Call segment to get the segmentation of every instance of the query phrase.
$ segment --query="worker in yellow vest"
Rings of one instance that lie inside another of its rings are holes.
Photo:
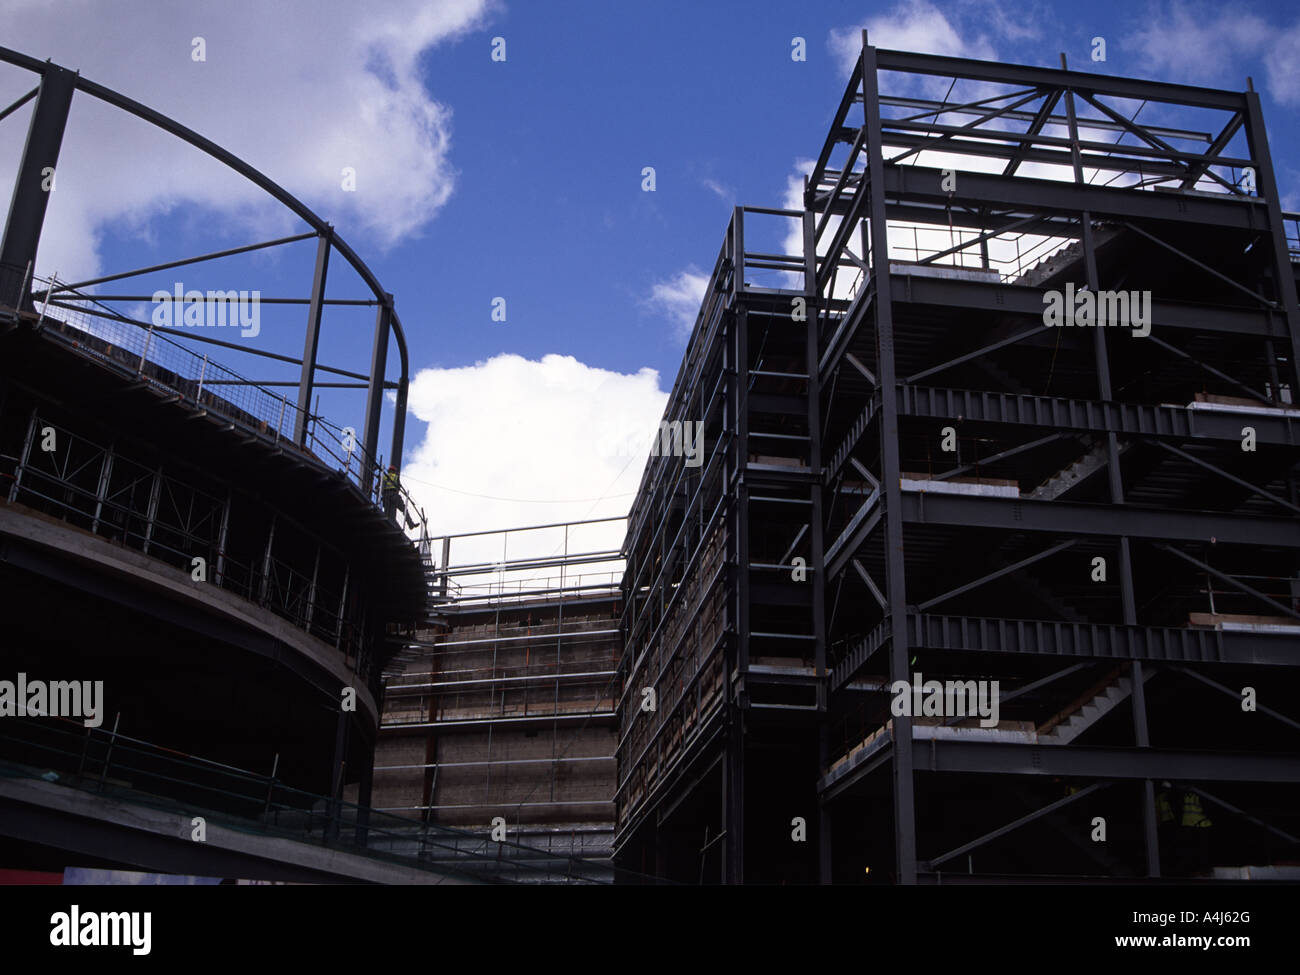
[[[1184,792],[1182,807],[1182,820],[1181,825],[1186,828],[1193,828],[1200,829],[1212,827],[1212,822],[1205,814],[1200,802],[1198,794],[1192,791]]]
[[[1155,800],[1159,826],[1163,829],[1173,824],[1175,817],[1169,793],[1171,782],[1165,781],[1161,783],[1161,791],[1156,794]]]
[[[1203,809],[1200,796],[1194,791],[1185,789],[1182,798],[1180,827],[1178,830],[1182,864],[1185,872],[1190,875],[1202,874],[1208,871],[1211,865],[1210,843],[1212,822]]]
[[[386,514],[392,515],[399,488],[399,478],[395,464],[390,464],[382,479],[381,500],[381,505]]]

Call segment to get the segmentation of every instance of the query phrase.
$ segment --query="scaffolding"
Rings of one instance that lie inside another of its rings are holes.
[[[612,834],[613,730],[619,636],[617,616],[623,561],[615,545],[623,535],[623,518],[612,518],[434,538],[432,550],[440,555],[430,575],[431,618],[389,668],[376,764],[377,805],[395,813],[421,816],[428,822],[487,832],[499,816],[510,835],[541,849],[608,861]]]

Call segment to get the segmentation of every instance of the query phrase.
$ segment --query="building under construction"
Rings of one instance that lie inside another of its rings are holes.
[[[505,835],[529,847],[610,866],[613,836],[614,745],[622,558],[615,545],[624,522],[622,518],[463,534],[432,540],[438,564],[433,575],[434,612],[407,649],[390,663],[375,768],[375,806],[385,812],[490,836],[495,822]]]
[[[473,633],[463,577],[437,573],[425,516],[399,479],[409,374],[406,341],[391,295],[332,227],[264,174],[176,121],[61,66],[0,47],[0,62],[32,88],[0,111],[5,134],[25,138],[0,247],[0,611],[0,876],[58,884],[73,870],[184,873],[194,880],[409,883],[610,881],[611,823],[612,744],[601,746],[599,718],[556,766],[584,804],[567,803],[537,778],[522,787],[568,812],[566,823],[605,822],[591,845],[605,854],[597,864],[523,844],[445,825],[474,819],[388,814],[372,796],[375,742],[380,732],[384,676],[429,626],[451,629],[448,594],[464,597],[454,625]],[[301,225],[294,234],[62,283],[34,272],[50,194],[43,181],[60,163],[73,100],[98,102],[189,145],[263,191]],[[551,603],[517,590],[509,625],[536,638],[501,650],[503,713],[533,715],[543,686],[562,724],[578,708],[613,698],[590,683],[595,670],[607,684],[616,659],[613,619],[617,577],[569,579],[563,574],[585,559],[562,547],[558,558],[533,560],[524,574],[557,565],[561,591],[590,584],[590,597]],[[138,309],[170,298],[175,268],[220,284],[221,291],[194,292],[201,323],[235,324],[233,299],[258,269],[239,260],[270,249],[309,272],[296,295],[267,299],[266,319],[304,350],[299,358],[235,332],[142,320]],[[360,325],[372,351],[368,364],[343,369],[323,355],[322,334]],[[483,655],[470,651],[426,680],[460,680],[461,708],[475,698]],[[345,427],[319,408],[322,389],[355,424]],[[517,791],[523,771],[497,778]],[[400,687],[391,694],[400,707],[414,703]],[[501,581],[516,582],[513,565],[502,568]],[[562,647],[542,635],[562,631]]]
[[[703,424],[703,463],[653,456],[628,519],[618,740],[616,861],[630,869],[688,882],[924,882],[1296,877],[1300,862],[1300,576],[1299,415],[1292,405],[1300,366],[1296,218],[1281,211],[1258,95],[1054,70],[878,50],[864,43],[796,212],[737,207],[726,233],[663,423]],[[901,685],[991,688],[996,712],[932,710]]]
[[[392,296],[326,222],[245,162],[168,118],[56,65],[0,48],[0,61],[35,75],[36,87],[0,113],[30,119],[0,251],[0,585],[9,626],[2,674],[104,679],[104,728],[32,714],[0,726],[0,866],[45,871],[80,863],[253,879],[424,881],[931,882],[1295,879],[1300,871],[1300,412],[1300,322],[1296,286],[1300,217],[1282,212],[1257,94],[878,50],[866,40],[805,187],[803,209],[735,208],[635,501],[626,518],[436,537],[399,482],[409,363]],[[178,137],[263,189],[304,224],[299,234],[66,284],[33,273],[47,200],[41,173],[57,164],[73,96],[96,99]],[[234,344],[133,319],[129,282],[303,241],[315,256],[301,294],[274,300],[301,332],[302,358],[253,346],[264,381],[217,362]],[[360,308],[372,342],[368,370],[344,369],[317,358],[323,320]],[[320,389],[356,391],[358,428],[342,427],[319,410]],[[206,843],[186,839],[196,812],[210,821]],[[343,272],[361,283],[345,296],[326,290]]]

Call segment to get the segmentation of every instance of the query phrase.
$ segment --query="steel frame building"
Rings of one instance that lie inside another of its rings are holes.
[[[703,422],[707,460],[696,469],[673,457],[652,458],[629,518],[618,763],[617,861],[630,868],[683,880],[901,882],[1193,877],[1263,876],[1300,857],[1300,726],[1292,703],[1300,689],[1300,497],[1297,492],[1300,319],[1296,296],[1297,216],[1281,211],[1258,95],[1051,69],[880,50],[864,44],[797,211],[736,208],[664,419]],[[926,680],[1000,682],[999,723],[897,712],[892,689],[921,672]],[[1134,327],[1047,327],[1044,310],[1065,291],[1149,295],[1149,335]],[[1162,782],[1201,799],[1215,822],[1208,854],[1190,859],[1156,812]],[[750,227],[775,216],[794,226],[795,254],[753,249]]]
[[[0,121],[29,105],[30,115],[0,249],[0,574],[6,635],[0,656],[7,672],[105,681],[107,744],[78,724],[85,743],[69,746],[55,721],[7,719],[0,731],[0,758],[34,776],[44,769],[77,788],[104,789],[105,773],[87,780],[86,767],[115,754],[119,788],[148,777],[147,763],[131,771],[121,758],[134,748],[209,758],[228,770],[263,769],[282,796],[329,797],[322,823],[327,841],[339,839],[345,794],[365,811],[350,817],[364,846],[383,666],[429,609],[428,540],[423,514],[400,486],[382,484],[381,419],[389,389],[396,393],[389,464],[400,469],[408,373],[406,344],[390,293],[330,225],[261,173],[195,131],[65,68],[0,48],[0,61],[36,74],[36,86],[0,112]],[[50,196],[45,180],[59,165],[71,104],[80,93],[185,141],[252,183],[308,226],[303,233],[68,284],[37,276],[36,257]],[[112,283],[311,239],[316,256],[307,295],[269,301],[303,308],[301,359],[131,318],[120,304],[150,299],[103,291]],[[0,801],[0,834],[58,857],[70,851],[106,859],[156,856],[91,820],[56,821],[47,809]],[[376,308],[369,371],[344,370],[317,360],[323,320],[341,305]],[[355,435],[313,409],[313,394],[324,386],[364,391],[364,419]],[[248,799],[170,776],[149,778],[159,795],[196,801],[204,809],[246,808]],[[255,382],[208,356],[219,349],[238,349],[294,378]],[[325,283],[332,257],[355,274],[372,298],[329,299]],[[389,345],[397,343],[398,374],[390,379]]]

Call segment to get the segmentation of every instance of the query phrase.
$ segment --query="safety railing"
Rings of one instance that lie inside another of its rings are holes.
[[[50,717],[10,717],[0,727],[0,777],[37,779],[115,800],[206,819],[209,830],[216,826],[330,847],[399,865],[490,882],[519,883],[656,883],[660,881],[613,868],[608,862],[592,861],[538,849],[508,840],[498,842],[487,834],[428,823],[295,788],[278,777],[279,756],[268,754],[269,774],[253,772],[171,749],[120,733],[117,716],[107,727],[87,728],[79,721]]]
[[[241,562],[222,546],[220,527],[228,501],[163,471],[148,468],[117,452],[109,456],[107,448],[33,414],[28,426],[53,431],[63,450],[59,453],[42,451],[29,435],[23,455],[0,454],[0,496],[61,517],[69,523],[191,573],[196,555],[205,561],[204,571],[213,584],[265,608],[339,649],[363,680],[368,680],[374,652],[362,621],[344,612],[344,591],[335,590],[300,567],[270,554]],[[314,545],[333,551],[322,539],[313,537]],[[102,471],[112,469],[113,477],[102,481]]]
[[[320,415],[301,410],[284,395],[254,382],[205,355],[194,351],[172,337],[174,330],[130,320],[87,295],[62,288],[56,280],[20,275],[19,269],[0,268],[0,311],[12,296],[15,310],[33,301],[43,333],[88,358],[179,396],[187,404],[234,422],[266,440],[304,451],[351,482],[369,503],[382,509],[418,543],[427,543],[428,531],[425,513],[399,481],[390,481],[384,474],[384,461],[358,440],[355,430],[335,423]],[[305,430],[304,442],[297,446],[293,437],[300,426]]]

